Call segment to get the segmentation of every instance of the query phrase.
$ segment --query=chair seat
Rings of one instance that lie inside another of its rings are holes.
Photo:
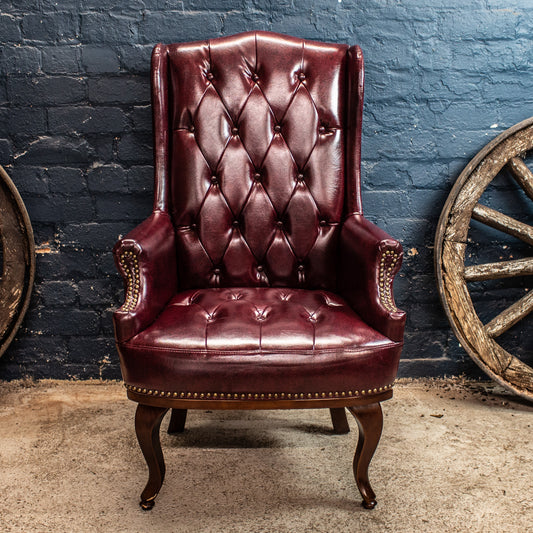
[[[118,345],[126,385],[182,395],[245,394],[289,394],[321,395],[326,394],[357,395],[375,389],[381,390],[391,385],[396,374],[402,343],[393,342],[366,324],[341,297],[327,291],[281,288],[224,288],[185,291],[177,294],[149,327],[128,341]]]

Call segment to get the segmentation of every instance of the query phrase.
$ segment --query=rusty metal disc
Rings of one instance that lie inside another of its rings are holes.
[[[4,353],[15,336],[29,305],[30,297],[35,275],[35,250],[32,226],[23,202],[14,184],[1,165],[0,168],[0,223],[1,257],[0,300],[0,356]]]
[[[529,221],[520,221],[484,205],[481,197],[487,188],[502,171],[508,172],[516,181],[525,194],[526,202],[533,201],[533,173],[527,165],[527,158],[533,154],[533,117],[508,129],[484,147],[464,169],[451,191],[442,211],[436,234],[435,247],[435,262],[439,293],[449,321],[462,346],[482,369],[497,382],[518,395],[529,400],[533,400],[533,368],[505,349],[500,342],[500,336],[520,322],[533,311],[533,292],[529,286],[525,288],[521,298],[487,322],[481,320],[477,309],[472,300],[469,287],[472,282],[533,276],[533,254],[521,259],[466,265],[467,249],[471,244],[469,233],[472,221],[516,238],[529,245],[533,246],[533,226]],[[501,194],[496,188],[494,195]]]

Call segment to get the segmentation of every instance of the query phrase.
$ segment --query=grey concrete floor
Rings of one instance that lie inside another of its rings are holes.
[[[371,480],[378,497],[378,506],[373,511],[362,509],[350,468],[358,429],[352,419],[350,435],[333,435],[327,410],[228,412],[191,411],[185,432],[177,437],[161,433],[167,468],[167,478],[153,510],[145,513],[138,506],[138,496],[146,480],[146,469],[135,439],[133,421],[135,405],[126,399],[122,385],[115,382],[0,382],[0,532],[324,532],[533,532],[533,406],[510,396],[496,386],[459,380],[444,381],[402,381],[396,386],[394,399],[384,403],[385,424],[382,439],[370,470]]]

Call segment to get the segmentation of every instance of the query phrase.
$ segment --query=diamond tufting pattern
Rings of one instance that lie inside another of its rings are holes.
[[[313,43],[290,37],[279,37],[275,50],[268,43],[269,35],[257,32],[203,42],[168,45],[171,102],[170,125],[172,140],[170,199],[177,240],[180,287],[283,286],[330,289],[335,288],[334,261],[344,200],[343,129],[344,104],[341,96],[344,90],[346,45],[323,45],[315,51]]]

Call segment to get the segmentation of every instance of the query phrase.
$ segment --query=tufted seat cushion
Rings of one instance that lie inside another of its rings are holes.
[[[284,288],[223,288],[214,289],[189,290],[176,294],[152,324],[132,338],[118,345],[125,380],[128,385],[152,391],[181,395],[234,394],[289,394],[321,395],[326,394],[357,395],[369,390],[386,388],[392,383],[396,374],[402,343],[393,342],[363,322],[341,297],[327,291]]]

